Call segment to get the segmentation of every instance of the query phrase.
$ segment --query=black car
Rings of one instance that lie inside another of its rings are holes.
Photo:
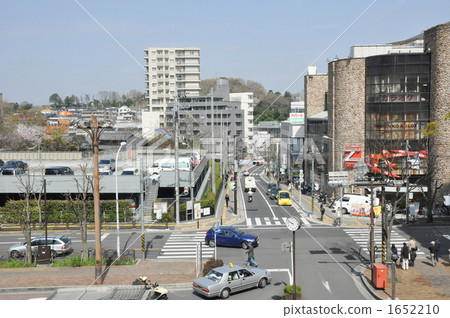
[[[278,192],[282,190],[280,187],[276,187],[276,186],[272,188],[271,191],[270,195],[270,199],[276,199]]]
[[[301,186],[301,193],[304,194],[310,193],[312,190],[312,186],[308,184],[304,183],[302,183]]]
[[[266,194],[270,194],[271,193],[271,189],[274,187],[276,187],[276,184],[274,183],[268,183],[267,187]]]
[[[12,166],[16,168],[21,168],[19,169],[27,170],[28,166],[27,163],[24,162],[19,160],[10,160],[5,163],[5,166]]]
[[[65,166],[56,166],[54,167],[50,167],[45,169],[45,175],[74,175],[74,174],[73,170],[69,167]]]

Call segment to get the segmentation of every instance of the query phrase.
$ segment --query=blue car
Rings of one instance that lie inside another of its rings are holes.
[[[207,233],[205,239],[205,243],[211,247],[214,247],[215,245],[241,247],[245,249],[247,248],[247,241],[255,247],[257,247],[259,243],[259,237],[254,235],[245,233],[234,227],[224,227],[220,226],[215,236],[214,232],[215,228],[210,228]]]

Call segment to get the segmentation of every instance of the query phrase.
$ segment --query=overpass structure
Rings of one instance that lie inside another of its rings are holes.
[[[25,186],[29,187],[29,192],[37,194],[43,193],[43,180],[46,179],[46,191],[48,199],[63,199],[69,194],[76,194],[81,192],[76,183],[82,184],[83,175],[32,175],[24,174],[15,176],[4,175],[0,175],[0,206],[4,205],[8,199],[20,199],[25,190]],[[136,203],[140,202],[140,196],[150,192],[152,187],[156,189],[157,193],[156,197],[174,198],[175,189],[175,171],[161,171],[160,174],[159,182],[152,182],[149,177],[145,175],[117,175],[117,190],[120,199],[134,199]],[[209,167],[208,160],[205,156],[193,171],[179,171],[179,180],[180,194],[185,187],[191,188],[196,196],[201,187],[202,183],[206,181],[206,177]],[[116,175],[101,175],[99,181],[101,199],[115,199],[116,189]]]

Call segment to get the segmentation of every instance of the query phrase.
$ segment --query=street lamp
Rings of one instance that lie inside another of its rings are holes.
[[[115,176],[116,198],[116,221],[117,241],[117,257],[121,256],[120,255],[120,246],[119,227],[119,205],[118,186],[118,177],[117,179],[118,171],[118,161],[119,153],[122,147],[126,145],[126,142],[121,142],[118,150],[116,156],[115,169],[116,167]]]
[[[343,209],[342,205],[343,191],[343,185],[344,187],[343,180],[342,179],[342,183],[338,186],[340,186],[340,209],[339,213],[337,210],[336,215],[338,220],[339,226],[341,223],[341,217]],[[336,141],[335,139],[326,135],[324,135],[323,138],[328,140],[332,140],[332,141],[337,143],[343,150],[344,148],[344,152],[345,154],[345,149],[341,143]],[[340,170],[342,173],[343,169],[342,155],[340,155]],[[333,153],[333,169],[334,167],[334,151]]]

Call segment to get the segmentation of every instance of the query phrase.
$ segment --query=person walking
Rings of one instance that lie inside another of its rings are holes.
[[[225,196],[226,206],[228,209],[228,205],[230,198],[228,194],[228,192]]]
[[[293,183],[289,182],[288,187],[288,191],[291,195],[292,193],[292,184]]]
[[[401,250],[402,265],[402,269],[404,270],[408,270],[409,266],[409,261],[410,253],[408,245],[407,245],[405,241]]]
[[[321,220],[322,222],[323,220],[323,218],[325,213],[325,209],[323,205],[323,202],[320,206]]]
[[[415,240],[410,236],[409,241],[410,256],[411,266],[414,266],[414,262],[417,255],[416,250],[417,252],[417,245]]]
[[[435,242],[433,241],[431,241],[429,248],[431,261],[433,266],[436,266],[436,249]]]
[[[440,243],[439,238],[436,237],[435,242],[435,253],[436,263],[438,262],[440,254]]]
[[[248,253],[248,258],[246,264],[254,267],[258,267],[258,265],[255,260],[254,255],[254,249],[253,245],[249,242],[247,242],[247,248],[245,252],[247,255]]]
[[[396,267],[397,265],[397,261],[399,257],[398,256],[398,251],[396,247],[395,248],[395,244],[392,244],[391,249],[392,254],[391,259],[395,265]]]

